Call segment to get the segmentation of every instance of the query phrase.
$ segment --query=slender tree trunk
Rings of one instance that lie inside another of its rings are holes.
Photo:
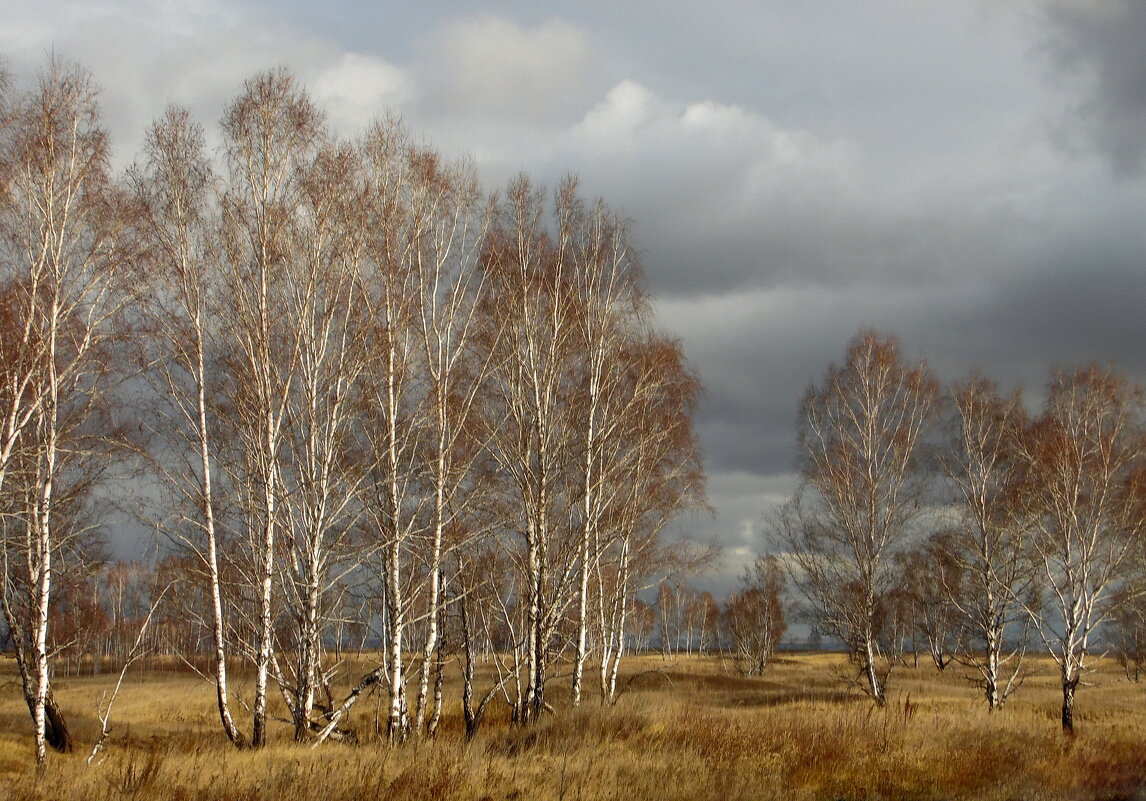
[[[587,657],[589,570],[589,561],[590,557],[587,533],[583,533],[582,537],[580,558],[581,562],[580,571],[580,582],[578,592],[578,630],[573,670],[571,693],[571,702],[574,707],[580,706],[584,667]]]
[[[273,438],[270,434],[271,426],[269,418],[267,422],[267,451],[265,455],[268,461],[263,489],[265,514],[261,560],[260,615],[257,650],[253,711],[252,746],[261,747],[266,744],[268,674],[272,653],[273,635],[273,612],[272,599],[274,571],[275,529],[273,520],[275,512],[275,485],[273,467],[270,463],[274,458]]]
[[[588,415],[583,466],[582,507],[583,518],[580,547],[580,580],[578,592],[578,631],[572,681],[572,706],[579,706],[581,699],[583,670],[587,655],[588,598],[592,551],[591,545],[596,525],[595,515],[596,505],[594,496],[596,476],[593,469],[596,443],[596,415],[598,400],[599,367],[600,361],[595,351],[592,355],[591,373],[589,384]]]
[[[621,591],[619,617],[617,625],[617,639],[615,651],[609,673],[607,699],[611,705],[616,702],[616,689],[619,670],[625,651],[625,628],[627,621],[627,611],[628,607],[626,593],[628,574],[627,555],[622,555],[622,579],[620,583]],[[627,553],[627,540],[622,551]]]
[[[1002,632],[997,630],[994,625],[989,625],[987,630],[984,679],[984,688],[989,710],[993,712],[999,709],[1002,700],[1000,696],[999,684],[1000,662],[1000,651]]]
[[[469,620],[468,607],[469,603],[467,595],[463,593],[459,601],[459,610],[464,661],[462,668],[463,687],[462,692],[462,707],[467,741],[473,738],[480,723],[473,706],[473,686],[475,671],[475,664],[473,640]]]
[[[32,712],[34,727],[34,742],[36,764],[43,765],[46,761],[46,703],[49,692],[47,633],[51,578],[51,564],[50,543],[47,532],[48,518],[45,511],[38,522],[37,530],[39,558],[39,569],[35,586],[36,612],[34,631],[33,656],[35,683]],[[44,485],[45,497],[50,498],[52,480],[48,479]]]
[[[865,674],[871,694],[877,705],[882,706],[886,703],[884,682],[879,675],[876,663],[876,651],[871,636],[866,636],[864,644]]]
[[[46,764],[47,720],[46,704],[50,693],[49,655],[47,645],[52,573],[52,538],[51,533],[58,440],[59,378],[57,371],[57,322],[59,315],[57,299],[53,297],[49,321],[48,372],[48,392],[43,456],[44,460],[36,525],[38,568],[35,585],[35,605],[36,609],[33,650],[36,679],[33,710],[35,753],[37,765]]]
[[[427,734],[431,737],[435,736],[440,721],[444,698],[443,695],[445,668],[444,642],[439,638],[435,653],[434,666],[434,683],[433,706],[427,726]]]
[[[1078,675],[1068,676],[1067,671],[1064,671],[1062,681],[1063,698],[1061,712],[1061,722],[1063,731],[1068,735],[1074,735],[1074,721],[1073,717],[1075,693],[1079,680]]]
[[[201,317],[197,312],[193,319],[196,342],[196,377],[198,425],[198,435],[203,482],[202,487],[202,511],[207,542],[207,559],[212,609],[212,629],[214,653],[213,657],[217,696],[217,706],[224,731],[230,742],[240,746],[243,742],[243,737],[235,724],[230,711],[227,680],[227,654],[219,572],[208,432],[206,414],[205,368]]]
[[[319,614],[320,593],[319,588],[321,568],[318,545],[311,548],[307,569],[307,581],[304,614],[300,635],[299,674],[297,678],[298,692],[294,717],[295,730],[294,739],[298,742],[304,742],[310,739],[311,717],[313,711],[319,670],[320,645]]]
[[[404,627],[400,610],[401,599],[399,582],[398,551],[396,541],[390,552],[388,604],[390,608],[389,675],[389,709],[387,729],[390,741],[398,741],[404,739],[406,731],[404,667],[403,662],[403,632]]]
[[[428,700],[429,684],[434,655],[439,646],[440,630],[440,613],[442,586],[441,566],[442,544],[445,525],[445,485],[446,477],[445,450],[446,446],[445,437],[446,427],[445,412],[440,399],[438,405],[438,437],[435,471],[434,517],[430,564],[430,586],[428,616],[428,631],[422,652],[416,712],[415,729],[419,735],[422,731]]]
[[[530,576],[530,603],[527,621],[527,682],[521,722],[532,723],[537,720],[544,705],[544,678],[545,674],[544,653],[546,647],[542,606],[544,590],[545,536],[543,532],[543,523],[539,522],[533,528],[528,556]],[[538,496],[544,500],[545,496],[542,491]]]

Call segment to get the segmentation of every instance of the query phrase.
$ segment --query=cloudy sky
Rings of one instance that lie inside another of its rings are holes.
[[[896,333],[910,356],[926,356],[946,380],[978,367],[1004,384],[1038,393],[1052,365],[1115,361],[1138,380],[1146,379],[1146,4],[1139,0],[738,0],[618,0],[400,3],[361,0],[3,0],[0,51],[17,77],[30,78],[50,53],[89,66],[103,90],[103,106],[121,164],[131,160],[147,124],[170,102],[187,106],[211,126],[249,75],[282,64],[295,72],[341,130],[352,135],[387,108],[399,112],[416,134],[448,154],[472,155],[491,190],[522,169],[549,186],[568,171],[580,174],[586,194],[602,196],[632,219],[662,328],[680,339],[708,389],[699,420],[715,517],[684,520],[681,531],[726,545],[730,570],[762,546],[763,517],[793,488],[794,428],[798,399],[862,325]]]

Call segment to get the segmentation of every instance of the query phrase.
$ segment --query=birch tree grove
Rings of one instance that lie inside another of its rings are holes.
[[[491,234],[484,261],[489,275],[489,317],[503,321],[496,337],[493,380],[491,452],[513,487],[506,525],[523,539],[522,567],[527,594],[526,648],[527,678],[518,716],[528,723],[545,708],[544,691],[557,628],[571,603],[574,608],[572,699],[580,703],[591,621],[596,618],[604,676],[614,672],[624,650],[619,639],[628,603],[639,588],[632,565],[672,517],[688,505],[700,505],[703,493],[691,416],[700,387],[673,344],[648,329],[640,273],[623,222],[600,203],[586,207],[570,178],[553,193],[552,228],[547,227],[544,195],[523,178],[510,185]],[[604,697],[610,681],[602,679]]]
[[[129,603],[92,587],[100,565],[79,569],[80,547],[101,524],[88,502],[118,431],[106,390],[118,365],[135,371],[123,385],[136,401],[131,467],[146,463],[151,477],[139,515],[164,535],[163,575],[177,577],[181,615],[156,607],[152,630],[191,649],[209,642],[210,675],[222,733],[234,745],[265,746],[280,700],[297,741],[315,744],[352,734],[341,728],[357,701],[376,688],[387,696],[385,730],[392,742],[434,735],[443,716],[443,683],[452,648],[464,650],[462,711],[471,737],[494,699],[512,694],[515,720],[530,724],[543,714],[552,660],[570,659],[574,702],[580,702],[587,665],[599,657],[602,699],[614,700],[628,613],[665,552],[659,534],[680,511],[703,504],[703,478],[692,420],[701,387],[677,344],[655,332],[626,223],[602,201],[586,202],[570,177],[550,195],[522,176],[498,198],[482,191],[473,163],[446,160],[387,117],[353,140],[339,141],[305,90],[283,69],[252,76],[223,114],[218,151],[186,109],[171,108],[148,130],[142,152],[120,185],[107,172],[107,145],[86,73],[52,64],[36,90],[0,105],[0,326],[0,508],[3,514],[3,609],[35,729],[37,761],[70,739],[50,687],[52,649],[66,650],[76,671],[104,628],[125,642]],[[379,659],[340,700],[332,682],[347,628],[378,635]],[[477,654],[493,660],[498,677],[484,689],[475,686]],[[52,574],[65,568],[67,596],[52,606]],[[53,616],[67,624],[54,636],[47,629]],[[99,623],[103,594],[112,614]]]
[[[1146,396],[1112,366],[1054,372],[1040,413],[974,372],[944,396],[927,362],[907,360],[895,338],[864,329],[802,397],[798,422],[799,488],[772,521],[782,552],[755,562],[724,606],[686,581],[714,552],[665,534],[684,512],[705,508],[705,475],[694,422],[703,388],[680,343],[658,330],[629,223],[603,200],[586,198],[572,176],[548,190],[523,173],[494,194],[482,188],[474,162],[446,159],[390,116],[342,139],[295,77],[281,68],[250,77],[221,115],[217,145],[186,109],[169,108],[148,131],[135,165],[114,178],[93,84],[86,72],[52,60],[28,91],[15,92],[0,72],[0,613],[30,719],[36,764],[74,744],[53,689],[57,664],[71,677],[163,650],[208,679],[226,742],[261,748],[279,736],[315,747],[365,731],[354,705],[373,695],[373,731],[388,744],[433,737],[451,724],[476,737],[486,713],[504,703],[513,725],[527,726],[595,695],[612,705],[629,648],[646,648],[655,625],[665,658],[730,646],[742,673],[762,674],[785,628],[783,598],[788,582],[806,598],[813,627],[846,647],[855,684],[882,707],[893,665],[923,634],[937,668],[965,669],[993,712],[1020,686],[1031,637],[1058,666],[1063,731],[1074,732],[1074,700],[1100,645],[1120,647],[1128,676],[1141,668],[1146,564]],[[103,539],[117,524],[99,502],[109,496],[160,535],[155,563],[110,561]],[[444,689],[449,671],[460,673],[460,706],[450,715]],[[109,705],[97,706],[102,748],[109,732]],[[656,613],[638,598],[660,586]]]

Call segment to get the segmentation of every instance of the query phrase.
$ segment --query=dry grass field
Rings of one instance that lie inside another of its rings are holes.
[[[719,659],[639,657],[628,664],[629,688],[615,707],[568,708],[554,684],[555,713],[533,728],[511,728],[502,708],[494,708],[475,742],[466,744],[453,686],[438,740],[389,748],[374,733],[375,698],[359,703],[351,722],[361,738],[358,745],[328,743],[315,750],[290,743],[290,727],[279,725],[270,748],[237,752],[226,744],[216,722],[211,686],[192,674],[158,671],[133,673],[116,702],[112,731],[101,764],[85,766],[87,752],[98,733],[95,702],[114,684],[111,676],[58,680],[57,693],[80,747],[73,755],[53,755],[41,776],[32,768],[29,718],[15,682],[5,682],[0,697],[0,797],[14,801],[86,799],[276,799],[371,799],[586,799],[1101,799],[1134,798],[1146,784],[1146,686],[1127,682],[1113,661],[1103,662],[1079,694],[1074,739],[1066,739],[1059,730],[1057,680],[1051,663],[1040,663],[1007,708],[991,716],[958,665],[941,675],[929,663],[895,673],[890,705],[880,710],[848,685],[845,661],[837,654],[785,654],[761,680],[724,673]]]

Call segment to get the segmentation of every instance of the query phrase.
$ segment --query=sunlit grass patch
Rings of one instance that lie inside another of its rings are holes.
[[[276,723],[270,747],[257,751],[230,748],[219,729],[211,686],[193,675],[159,670],[132,677],[117,700],[112,735],[101,763],[87,768],[84,758],[98,731],[96,704],[114,681],[109,675],[61,681],[57,692],[80,748],[72,755],[51,754],[48,769],[39,776],[31,765],[30,721],[22,698],[9,684],[0,699],[0,717],[11,725],[0,733],[0,796],[25,801],[122,798],[292,801],[322,797],[345,799],[720,799],[1035,799],[1130,798],[1146,783],[1146,686],[1128,682],[1114,664],[1102,664],[1078,696],[1076,737],[1065,739],[1058,725],[1059,693],[1052,663],[1038,662],[1030,679],[1003,710],[990,714],[967,671],[954,664],[941,674],[929,663],[896,669],[887,706],[879,709],[850,682],[854,670],[837,654],[785,654],[762,679],[740,677],[718,658],[639,656],[628,667],[621,681],[626,690],[616,706],[602,706],[591,692],[579,710],[568,707],[568,692],[549,692],[556,711],[531,728],[512,726],[504,703],[493,707],[475,741],[465,742],[454,680],[446,686],[447,705],[437,740],[390,747],[378,735],[386,707],[373,697],[357,707],[351,725],[359,733],[359,745],[328,743],[317,749],[293,744],[289,725]],[[372,665],[368,654],[342,672],[344,686]]]

